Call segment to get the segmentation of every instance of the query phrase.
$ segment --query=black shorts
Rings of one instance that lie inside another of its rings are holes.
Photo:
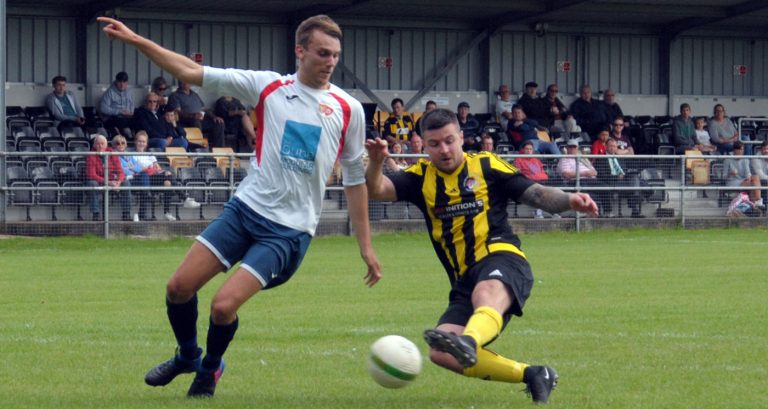
[[[524,304],[529,296],[533,285],[533,275],[529,263],[524,259],[516,254],[505,252],[496,252],[489,255],[468,269],[462,277],[454,283],[449,295],[449,306],[438,321],[438,325],[446,323],[464,326],[475,311],[471,298],[472,292],[478,282],[491,279],[497,279],[503,282],[513,294],[512,304],[508,310],[502,314],[503,320],[503,329],[509,321],[512,315],[522,316]]]

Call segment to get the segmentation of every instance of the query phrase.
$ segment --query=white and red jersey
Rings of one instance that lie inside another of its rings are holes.
[[[344,186],[352,186],[365,183],[363,164],[365,131],[363,106],[343,90],[331,84],[329,90],[314,89],[300,83],[296,74],[282,75],[274,72],[206,67],[204,69],[203,88],[222,96],[234,96],[247,105],[255,106],[258,121],[255,145],[255,154],[251,161],[248,175],[239,186],[235,195],[257,213],[273,221],[294,229],[314,234],[321,212],[326,184],[337,158],[342,166]]]

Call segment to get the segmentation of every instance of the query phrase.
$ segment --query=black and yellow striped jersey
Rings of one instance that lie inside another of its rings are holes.
[[[383,136],[387,136],[392,137],[398,140],[408,141],[410,140],[410,136],[414,130],[414,123],[411,117],[407,114],[399,117],[391,116],[384,122]]]
[[[403,171],[388,176],[394,185],[398,199],[412,202],[423,212],[430,237],[438,257],[444,266],[452,283],[466,272],[468,268],[492,252],[501,251],[511,252],[525,258],[520,248],[520,240],[513,232],[508,222],[506,209],[509,199],[518,200],[524,191],[534,183],[521,174],[515,167],[494,154],[486,152],[464,154],[465,162],[451,174],[442,173],[428,159],[423,159]]]

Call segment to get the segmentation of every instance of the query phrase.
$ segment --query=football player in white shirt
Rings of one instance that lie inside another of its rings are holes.
[[[145,377],[146,384],[162,387],[182,373],[197,372],[187,396],[212,397],[224,367],[223,356],[238,327],[238,308],[260,290],[277,286],[288,280],[300,264],[318,222],[326,182],[337,158],[342,166],[350,216],[363,260],[367,266],[365,281],[371,287],[381,278],[381,268],[371,243],[367,209],[368,201],[363,163],[364,141],[364,117],[361,104],[329,82],[341,52],[341,29],[332,19],[322,15],[309,18],[300,24],[296,32],[295,52],[298,62],[297,74],[285,76],[276,73],[204,67],[135,33],[119,21],[104,17],[98,17],[107,36],[135,47],[161,68],[180,80],[226,95],[231,95],[256,106],[261,126],[254,142],[255,154],[247,177],[219,216],[201,234],[167,284],[166,300],[168,317],[179,347],[174,357],[150,370]],[[217,274],[227,270],[237,262],[241,265],[224,283],[213,298],[205,358],[196,341],[197,291]]]

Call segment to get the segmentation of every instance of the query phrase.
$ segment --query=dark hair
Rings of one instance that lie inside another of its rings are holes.
[[[683,109],[688,108],[690,109],[690,105],[687,103],[682,103],[679,108],[682,113]]]
[[[735,141],[733,144],[733,148],[734,150],[739,149],[743,149],[744,146],[743,145],[740,141]]]
[[[511,109],[512,110],[522,110],[524,113],[524,109],[522,105],[520,104],[514,104]]]
[[[129,80],[128,75],[126,72],[120,72],[116,74],[115,79],[116,82],[126,82]]]
[[[404,105],[404,103],[402,99],[400,98],[394,98],[391,102],[391,107],[394,108],[395,104],[399,102],[402,105]]]
[[[768,140],[764,140],[761,144],[761,146],[760,144],[761,149],[767,146],[768,146]]]
[[[610,126],[608,125],[604,125],[600,128],[599,133],[606,132],[610,134],[611,130]]]
[[[53,77],[52,81],[52,85],[54,85],[54,87],[57,82],[61,82],[61,81],[65,82],[67,81],[66,77],[60,75],[56,75],[58,76]]]
[[[151,85],[152,90],[158,89],[163,86],[168,86],[167,82],[165,78],[161,76],[159,76],[154,79]]]
[[[520,147],[521,149],[528,145],[531,145],[529,146],[533,147],[533,143],[532,140],[527,140],[523,142]]]
[[[441,108],[439,108],[424,114],[421,118],[421,128],[422,132],[428,130],[435,130],[440,129],[449,124],[454,124],[459,128],[459,123],[456,114],[449,110]]]
[[[436,107],[437,107],[437,103],[436,102],[432,100],[428,100],[425,105],[425,106],[434,105]]]

